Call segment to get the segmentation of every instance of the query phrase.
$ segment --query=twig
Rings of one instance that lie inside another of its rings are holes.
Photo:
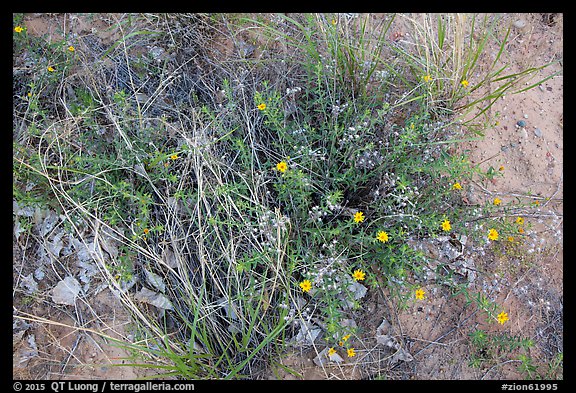
[[[522,362],[519,360],[511,359],[495,365],[488,370],[480,379],[481,380],[482,380],[495,368],[503,365],[508,363],[515,362]]]
[[[422,352],[432,345],[437,344],[441,345],[443,344],[438,342],[450,334],[455,330],[461,328],[464,324],[464,323],[478,312],[478,310],[476,310],[473,312],[467,317],[457,325],[451,329],[447,332],[443,334],[436,339],[432,341],[428,345],[421,349],[413,355],[415,357]]]

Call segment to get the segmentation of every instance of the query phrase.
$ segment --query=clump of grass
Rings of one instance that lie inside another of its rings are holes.
[[[440,116],[458,116],[467,128],[480,135],[486,127],[495,121],[490,114],[490,109],[494,103],[506,94],[515,94],[528,90],[557,75],[557,72],[541,79],[538,72],[553,64],[531,65],[519,71],[512,71],[504,59],[512,26],[503,24],[500,16],[488,14],[487,15],[455,13],[453,14],[416,14],[411,16],[401,15],[410,26],[415,38],[408,48],[401,45],[392,46],[409,67],[414,79],[418,82],[429,111]]]
[[[432,45],[429,27],[424,28],[426,54],[399,49],[386,41],[393,15],[374,27],[369,16],[310,15],[274,16],[265,21],[214,15],[150,15],[122,20],[123,39],[106,49],[87,41],[82,43],[83,55],[67,59],[56,80],[41,76],[34,86],[49,89],[59,97],[63,110],[54,110],[55,123],[31,100],[14,109],[21,118],[15,130],[15,199],[28,204],[33,190],[37,202],[53,203],[68,220],[71,235],[82,238],[88,232],[101,244],[118,241],[120,254],[96,252],[94,259],[107,285],[116,292],[141,326],[138,342],[127,345],[145,360],[133,364],[165,369],[164,377],[234,379],[259,377],[270,360],[278,357],[293,343],[311,345],[317,340],[327,347],[342,347],[348,359],[356,356],[362,330],[346,322],[361,314],[366,290],[381,287],[403,296],[419,286],[418,277],[428,263],[426,255],[409,245],[414,240],[460,235],[487,237],[486,226],[504,236],[511,223],[478,215],[461,201],[458,186],[481,174],[462,156],[454,156],[449,148],[462,139],[454,114],[463,92],[460,79],[439,74],[452,71],[463,78],[472,73],[483,46],[465,47],[464,22],[456,18],[457,34],[449,60],[444,59],[448,26],[439,18],[439,43]],[[214,35],[243,47],[237,56],[226,57],[195,44]],[[248,29],[256,29],[266,43],[283,41],[284,49],[263,48],[259,58],[250,57]],[[410,65],[416,79],[385,58],[392,50]],[[138,45],[160,48],[148,56],[135,54],[129,49]],[[30,80],[24,76],[17,78],[19,96]],[[419,77],[433,73],[434,90]],[[490,317],[497,317],[488,302],[480,302]],[[22,40],[15,48],[15,54],[30,43]],[[520,79],[507,77],[510,89]],[[468,224],[482,220],[487,222],[478,228]],[[190,51],[199,59],[191,62]],[[154,298],[142,295],[152,290]]]

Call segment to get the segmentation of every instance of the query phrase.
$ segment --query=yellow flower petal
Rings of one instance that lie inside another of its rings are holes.
[[[281,172],[286,172],[286,171],[288,168],[287,163],[283,161],[281,161],[276,165],[276,169]]]
[[[505,322],[509,320],[508,314],[505,312],[501,312],[497,317],[497,319],[500,324],[504,324]]]
[[[386,242],[390,239],[389,238],[388,234],[384,231],[379,231],[377,235],[377,240],[381,241],[382,242]]]
[[[425,296],[425,294],[424,290],[420,288],[415,291],[415,295],[416,299],[421,300],[423,300]]]
[[[358,269],[354,271],[352,277],[357,281],[361,281],[365,279],[365,272],[359,269]]]
[[[356,212],[354,216],[354,221],[357,223],[363,222],[365,218],[363,212]]]
[[[310,281],[308,280],[303,280],[299,285],[303,291],[304,292],[309,292],[312,286]]]
[[[488,235],[488,239],[493,240],[498,240],[499,235],[496,229],[492,228],[489,231]]]

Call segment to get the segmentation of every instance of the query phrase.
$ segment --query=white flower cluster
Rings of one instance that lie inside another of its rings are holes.
[[[286,91],[286,95],[288,96],[293,95],[297,93],[301,92],[302,88],[297,86],[293,88],[287,88]]]
[[[409,208],[413,212],[416,208],[416,204],[417,200],[420,195],[420,192],[417,186],[401,184],[401,178],[393,173],[388,172],[384,173],[379,187],[372,192],[372,197],[376,200],[382,200],[385,214],[405,214]]]
[[[335,212],[339,212],[343,207],[339,202],[329,196],[326,200],[327,206],[327,208],[331,211]]]
[[[378,150],[371,151],[367,150],[358,154],[356,160],[355,164],[356,168],[363,169],[367,169],[369,170],[374,168],[381,164],[383,160],[383,156],[381,154]]]
[[[360,132],[367,127],[368,127],[369,123],[365,121],[360,124],[354,126],[350,126],[344,133],[341,139],[338,140],[339,147],[343,147],[348,145],[353,142],[359,139],[361,135]]]
[[[348,103],[345,103],[341,105],[337,101],[337,105],[332,105],[332,115],[336,116],[343,112],[348,106]]]
[[[322,217],[327,215],[327,211],[323,211],[321,207],[316,205],[312,207],[312,209],[308,211],[309,219],[312,221],[316,221],[320,222],[322,221]]]
[[[265,210],[258,218],[258,231],[260,235],[264,237],[265,241],[262,245],[269,248],[267,250],[271,250],[273,245],[277,243],[278,228],[281,234],[286,232],[289,222],[289,218],[283,215],[279,217],[273,212],[270,210]]]

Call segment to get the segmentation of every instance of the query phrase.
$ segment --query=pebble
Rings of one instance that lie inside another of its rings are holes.
[[[515,27],[520,30],[524,29],[527,25],[527,24],[526,20],[522,19],[518,19],[520,20],[517,20],[513,23],[514,27]]]
[[[523,120],[519,120],[516,124],[520,127],[524,127],[526,126],[526,122]]]
[[[542,137],[542,132],[539,128],[535,128],[534,133],[537,137]]]

